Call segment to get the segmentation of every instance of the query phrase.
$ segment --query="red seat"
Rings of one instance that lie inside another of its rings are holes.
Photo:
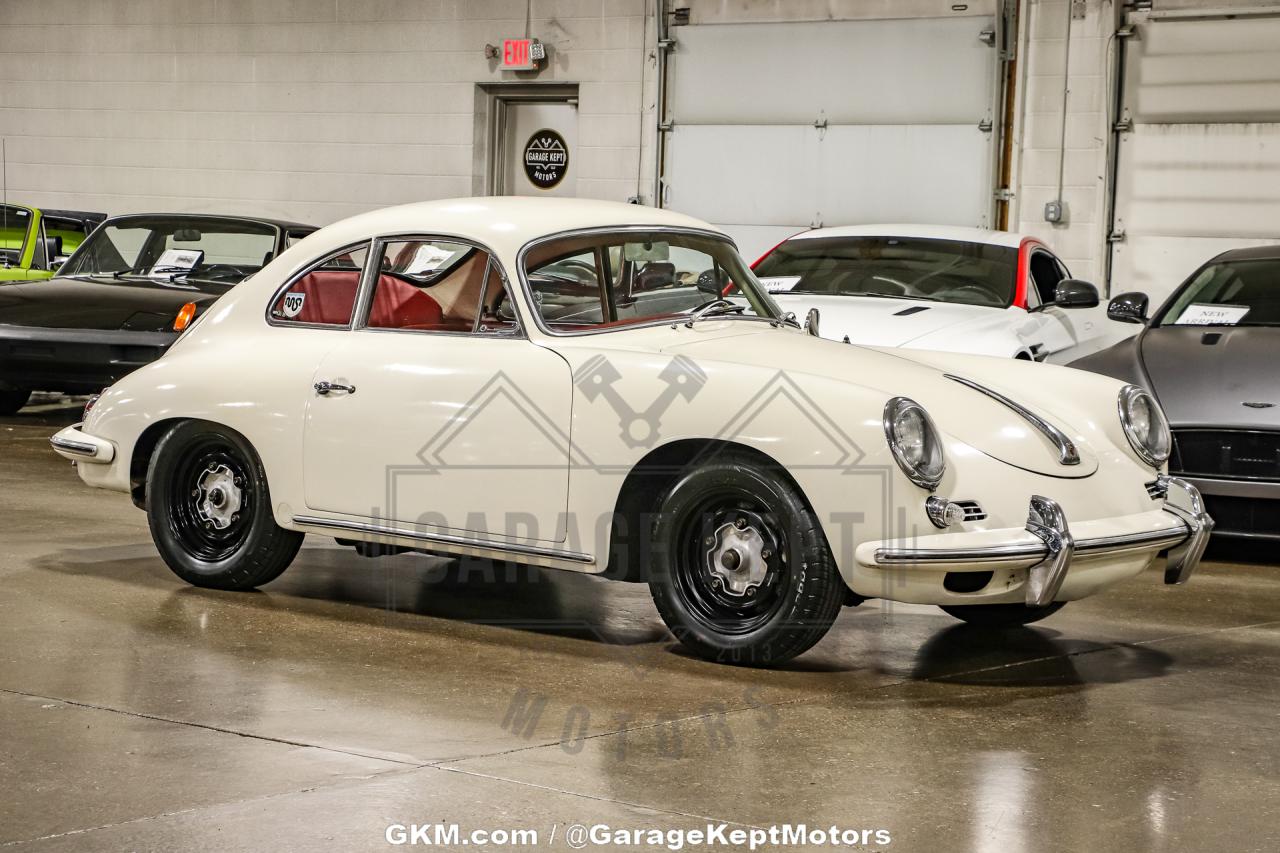
[[[420,329],[424,330],[442,328],[444,319],[442,308],[436,300],[418,288],[391,275],[381,274],[376,287],[367,325],[372,328]]]

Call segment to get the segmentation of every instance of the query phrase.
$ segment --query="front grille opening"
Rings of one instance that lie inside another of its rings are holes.
[[[1231,430],[1182,429],[1174,431],[1174,453],[1169,463],[1171,471],[1181,475],[1200,476],[1224,479],[1266,481],[1280,481],[1280,432],[1261,430]]]
[[[947,572],[944,578],[944,588],[948,591],[958,593],[970,593],[977,592],[985,588],[990,582],[994,575],[994,571],[980,571],[976,572]]]
[[[1146,491],[1150,498],[1154,500],[1161,499],[1165,497],[1167,493],[1166,487],[1158,480],[1154,480],[1145,484]]]
[[[964,509],[964,522],[984,520],[988,517],[985,511],[977,501],[971,500],[962,500],[953,502]]]

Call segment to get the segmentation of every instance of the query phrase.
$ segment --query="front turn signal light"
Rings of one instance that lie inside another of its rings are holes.
[[[184,304],[178,313],[173,324],[173,330],[177,332],[182,332],[189,326],[195,315],[197,306],[195,302],[189,302]]]

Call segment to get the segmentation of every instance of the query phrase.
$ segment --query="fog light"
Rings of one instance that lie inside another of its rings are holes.
[[[965,517],[964,508],[958,504],[936,495],[928,498],[925,503],[925,509],[930,521],[935,527],[943,529],[963,521]]]

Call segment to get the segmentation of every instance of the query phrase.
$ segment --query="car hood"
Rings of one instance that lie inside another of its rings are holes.
[[[1144,367],[1156,394],[1171,424],[1274,429],[1280,427],[1280,375],[1275,359],[1280,350],[1280,328],[1262,327],[1225,327],[1163,326],[1146,331],[1138,342]]]
[[[0,324],[44,328],[71,328],[95,330],[170,331],[177,313],[185,303],[194,302],[201,307],[215,300],[229,289],[231,285],[93,277],[56,277],[47,281],[0,284]]]
[[[898,347],[911,345],[927,338],[976,322],[980,323],[1002,316],[1001,308],[917,300],[841,295],[791,294],[770,294],[783,310],[793,312],[802,320],[810,308],[818,308],[820,313],[820,329],[823,336],[838,340],[847,335],[852,342],[869,346]]]
[[[991,357],[861,347],[813,337],[792,329],[778,329],[759,322],[731,320],[699,323],[690,331],[681,324],[653,331],[664,352],[683,354],[697,361],[714,360],[755,366],[768,373],[784,372],[793,379],[808,375],[854,384],[882,393],[886,399],[900,395],[912,398],[925,407],[941,431],[987,455],[1020,468],[1049,476],[1071,478],[1087,477],[1097,470],[1099,454],[1115,449],[1099,416],[1099,397],[1104,396],[1106,414],[1114,413],[1116,381],[1056,366]],[[1013,409],[979,391],[947,377],[947,373],[969,379],[1007,397],[1049,421],[1073,439],[1081,455],[1080,465],[1066,466],[1059,463],[1057,446]],[[834,398],[829,405],[837,409],[844,401]]]

